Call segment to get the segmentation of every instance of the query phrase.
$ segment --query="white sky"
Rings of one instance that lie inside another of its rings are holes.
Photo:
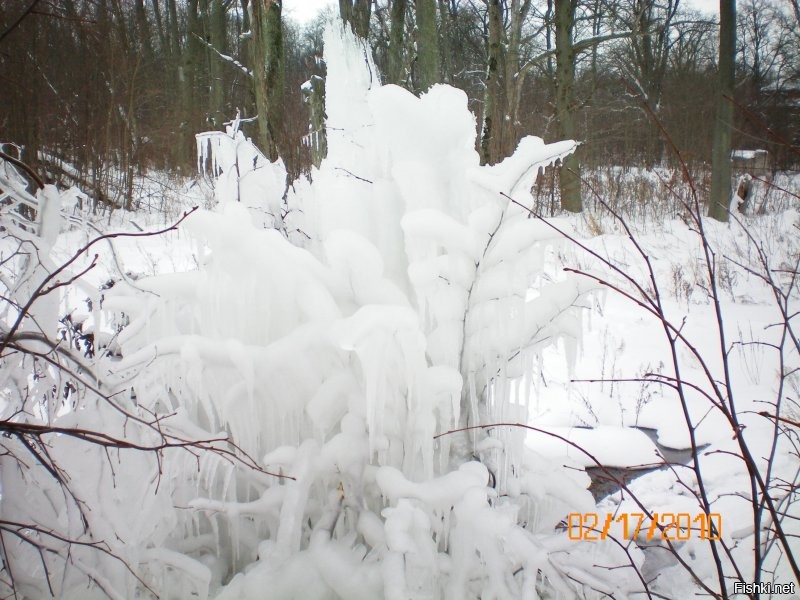
[[[336,0],[283,0],[283,13],[300,23],[305,23],[313,19],[325,6],[334,6]]]
[[[684,0],[685,8],[694,8],[703,12],[717,14],[719,13],[719,0]]]
[[[320,10],[327,6],[333,6],[337,4],[336,0],[283,0],[283,12],[299,23],[305,23],[313,19],[318,14]],[[691,7],[706,13],[711,13],[718,14],[719,8],[719,0],[683,0],[683,4],[687,7]]]

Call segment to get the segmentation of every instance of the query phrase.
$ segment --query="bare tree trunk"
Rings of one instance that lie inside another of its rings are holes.
[[[354,7],[354,11],[356,22],[356,32],[365,39],[368,37],[370,28],[371,11],[372,5],[372,0],[355,0]]]
[[[211,56],[209,62],[210,95],[209,102],[209,114],[215,127],[220,127],[226,118],[224,107],[224,78],[223,65],[218,56]],[[227,13],[223,0],[212,0],[209,23],[210,43],[213,48],[221,53],[227,53]]]
[[[281,21],[282,0],[255,0],[252,4],[251,24],[253,35],[251,42],[255,89],[256,106],[258,113],[259,140],[263,152],[273,161],[277,160],[279,154],[278,147],[278,133],[282,106],[283,88],[283,41]]]
[[[591,14],[591,36],[595,37],[599,35],[602,27],[602,16],[601,3],[606,0],[593,0]],[[590,67],[591,75],[595,82],[597,78],[598,46],[594,45],[591,49]]]
[[[343,21],[349,24],[354,33],[364,39],[368,38],[371,14],[372,0],[339,0],[340,15]]]
[[[182,35],[178,17],[177,4],[176,0],[166,0],[166,45],[164,51],[167,56],[170,76],[166,78],[171,92],[176,99],[174,117],[176,121],[175,125],[178,130],[178,142],[171,146],[173,164],[182,165],[187,157],[190,142],[189,135],[190,131],[189,104],[190,93],[187,77],[187,66],[183,49]],[[191,9],[191,3],[187,7],[187,14]]]
[[[573,36],[576,0],[555,0],[556,66],[556,115],[560,139],[576,139],[574,82],[575,78],[575,50],[573,46]],[[580,165],[574,153],[562,160],[560,175],[561,209],[573,212],[582,212],[582,205],[580,182]]]
[[[728,210],[731,194],[731,144],[733,121],[734,65],[736,50],[736,13],[735,0],[720,0],[720,38],[717,109],[712,150],[712,172],[711,191],[708,215],[720,221],[728,221]]]
[[[484,164],[490,164],[496,161],[498,156],[498,146],[499,130],[501,126],[502,114],[498,109],[501,105],[501,95],[503,91],[501,79],[501,73],[503,56],[502,51],[502,39],[503,33],[501,0],[489,0],[488,7],[488,35],[487,72],[483,111],[481,142],[481,159]]]
[[[162,56],[168,52],[164,24],[163,22],[159,0],[152,0],[151,5],[152,3],[154,17],[159,41],[159,51]]]
[[[545,16],[546,49],[548,53],[547,60],[547,72],[550,77],[554,73],[553,58],[551,51],[553,50],[554,14],[554,0],[547,0]]]
[[[180,52],[181,44],[180,30],[178,22],[176,0],[167,0],[168,27],[169,51],[173,57],[177,56]]]
[[[798,0],[791,0],[792,7],[794,12],[798,27],[800,27],[800,1]]]
[[[199,0],[187,0],[187,24],[186,39],[184,47],[180,48],[180,36],[178,40],[179,63],[178,68],[180,131],[180,159],[185,159],[192,150],[195,130],[197,126],[194,116],[194,111],[197,104],[195,87],[197,70],[201,59],[201,46],[195,35],[200,33]]]
[[[407,0],[392,0],[390,11],[391,27],[389,35],[388,62],[388,82],[400,85],[404,77],[403,58],[404,38],[404,34],[407,6]]]
[[[152,38],[145,8],[144,0],[136,0],[135,5],[135,12],[137,32],[137,36],[139,40],[144,57],[144,63],[150,68],[153,64],[153,57],[154,55],[152,43]]]
[[[666,76],[673,42],[674,19],[678,8],[679,0],[641,0],[634,8],[627,22],[631,34],[623,60],[624,70],[629,72],[631,81],[643,99],[647,108],[642,108],[648,119],[650,110],[659,115],[662,105],[664,81]],[[659,162],[663,156],[663,141],[660,134],[654,135],[655,129],[640,129],[637,133],[643,150],[642,155],[647,165],[651,167]]]
[[[498,159],[510,156],[515,149],[518,141],[519,108],[525,75],[521,68],[521,54],[522,28],[530,8],[531,0],[512,0],[509,18],[509,31],[506,56],[504,62],[505,96],[505,108],[500,132],[499,154]]]
[[[415,0],[417,33],[417,53],[415,87],[418,93],[425,92],[435,83],[440,81],[438,37],[436,23],[436,7],[435,0]]]
[[[522,30],[531,5],[531,0],[511,0],[510,4],[503,0],[489,0],[488,23],[487,76],[486,83],[481,144],[481,156],[484,163],[495,163],[512,154],[518,141],[519,108],[525,76],[521,63]],[[503,24],[507,22],[507,31]]]
[[[439,38],[440,42],[441,76],[441,80],[446,83],[451,83],[453,76],[453,42],[452,38],[453,32],[453,22],[454,16],[450,9],[450,4],[448,0],[438,0],[439,10],[440,34]]]

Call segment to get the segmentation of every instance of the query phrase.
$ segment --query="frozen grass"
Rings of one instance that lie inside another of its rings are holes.
[[[584,216],[588,234],[593,235],[620,230],[619,224],[607,218],[606,204],[623,217],[629,225],[638,231],[645,231],[653,222],[687,219],[685,203],[691,199],[691,190],[679,167],[659,167],[649,170],[638,167],[610,166],[584,170],[583,177]],[[800,172],[777,172],[768,176],[754,178],[751,182],[749,213],[780,213],[798,206],[800,193]],[[545,169],[534,186],[534,211],[544,216],[558,215],[559,197],[557,174],[554,169]],[[692,167],[689,173],[702,203],[707,194],[710,183],[710,170],[701,166]]]

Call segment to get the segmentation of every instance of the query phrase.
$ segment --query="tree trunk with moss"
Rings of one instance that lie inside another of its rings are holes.
[[[736,19],[735,0],[720,0],[720,31],[719,64],[717,95],[717,107],[712,150],[712,172],[711,191],[708,215],[720,221],[727,221],[729,204],[731,196],[731,148],[733,120],[733,104],[736,45]]]
[[[210,82],[209,115],[214,127],[219,128],[229,115],[225,115],[224,104],[224,64],[212,49],[207,49],[211,54],[208,61]],[[224,54],[228,52],[227,43],[227,14],[224,0],[212,0],[210,8],[209,23],[210,43],[214,50]]]
[[[194,135],[200,125],[195,117],[195,109],[197,105],[196,86],[196,78],[197,68],[201,60],[202,52],[201,42],[194,36],[200,34],[199,4],[197,0],[188,0],[186,7],[186,35],[184,44],[180,31],[175,0],[172,1],[169,7],[172,20],[170,25],[177,65],[177,69],[179,130],[180,132],[176,160],[179,164],[187,162],[190,156],[194,156]]]
[[[372,4],[372,0],[339,0],[340,16],[345,23],[349,24],[354,33],[364,39],[368,39]]]
[[[449,0],[438,0],[440,32],[439,38],[440,52],[440,61],[441,81],[445,83],[451,84],[453,77],[453,63],[454,59],[453,52],[453,23],[454,17]]]
[[[502,43],[503,32],[501,0],[489,0],[488,11],[488,33],[487,72],[483,111],[480,154],[483,164],[491,164],[497,161],[498,153],[499,130],[501,126],[502,113],[501,108],[503,88],[501,78],[501,72],[503,61]]]
[[[574,90],[575,76],[575,49],[573,45],[573,34],[575,19],[576,0],[555,0],[556,68],[556,114],[559,138],[564,139],[576,139],[576,103]],[[562,160],[560,176],[561,209],[573,212],[582,212],[582,203],[580,181],[580,165],[574,153]]]
[[[392,0],[390,8],[390,24],[389,41],[387,61],[387,78],[389,83],[401,85],[405,77],[403,55],[405,36],[404,34],[407,8],[407,0]]]
[[[279,155],[278,142],[279,125],[282,109],[284,79],[283,38],[281,20],[282,0],[255,0],[251,5],[252,12],[250,16],[252,31],[251,47],[256,105],[259,143],[262,150],[271,161],[276,161]]]
[[[510,156],[516,148],[519,136],[519,111],[525,74],[521,67],[522,39],[523,26],[527,18],[531,5],[531,0],[512,0],[510,7],[508,34],[506,54],[504,58],[504,83],[505,89],[502,127],[500,131],[499,150],[499,159]]]
[[[418,93],[425,92],[434,84],[440,81],[439,55],[439,48],[436,18],[436,5],[435,0],[415,0],[416,11],[417,49],[415,88]]]

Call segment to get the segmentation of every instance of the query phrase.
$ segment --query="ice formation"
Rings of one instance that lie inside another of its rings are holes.
[[[249,142],[240,129],[241,122],[238,113],[236,118],[227,125],[225,132],[207,132],[196,136],[197,144],[198,168],[201,173],[208,173],[215,180],[215,198],[219,204],[231,201],[238,202],[249,208],[255,224],[259,226],[280,228],[282,216],[281,211],[281,200],[286,188],[286,171],[281,158],[272,164],[255,145]]]
[[[644,507],[660,514],[697,514],[692,477],[656,470],[594,505],[583,468],[594,463],[627,468],[657,460],[656,449],[688,447],[685,416],[668,391],[632,393],[624,384],[587,399],[571,380],[666,371],[660,319],[647,324],[616,296],[592,317],[610,325],[581,336],[587,286],[555,268],[587,256],[566,254],[548,224],[528,217],[529,189],[539,167],[571,152],[575,143],[524,138],[513,156],[495,166],[481,167],[474,148],[475,123],[462,92],[440,85],[418,98],[394,86],[383,86],[364,44],[334,25],[326,32],[330,153],[312,176],[287,188],[281,161],[272,164],[245,138],[236,119],[226,131],[198,135],[198,163],[214,187],[217,207],[194,214],[175,236],[193,236],[195,269],[168,275],[120,281],[101,299],[96,282],[82,281],[93,307],[73,315],[105,350],[87,370],[81,358],[61,356],[75,341],[48,329],[64,311],[66,285],[34,302],[19,341],[28,352],[2,352],[0,407],[5,427],[20,423],[64,428],[54,434],[3,435],[0,456],[0,533],[3,562],[0,595],[21,597],[226,599],[275,598],[629,598],[646,593],[685,597],[698,591],[686,568],[710,582],[716,577],[708,544],[702,539],[682,540],[673,555],[656,543],[578,542],[564,529],[569,513],[634,514]],[[722,569],[749,580],[755,531],[737,439],[747,439],[754,456],[775,456],[767,464],[791,535],[798,535],[790,484],[797,475],[795,450],[763,419],[764,393],[785,394],[764,348],[776,348],[775,312],[755,271],[730,278],[725,327],[734,341],[746,327],[759,332],[759,344],[739,342],[731,354],[741,427],[736,435],[697,388],[688,394],[686,405],[704,452],[696,452],[714,511],[723,516],[730,555]],[[61,264],[87,231],[59,235],[63,213],[81,194],[48,186],[34,195],[10,165],[0,160],[2,282],[7,294],[0,325],[8,328],[22,304]],[[685,225],[675,221],[637,238],[652,259],[657,281],[696,281],[700,247]],[[706,222],[719,256],[736,256],[757,230],[776,266],[797,259],[792,210],[739,231]],[[708,333],[707,288],[700,286],[683,299],[665,299],[669,315],[686,314],[680,329],[705,352],[716,343]],[[218,438],[217,452],[171,449],[158,454],[86,444],[67,430],[77,428],[140,446],[162,443],[164,432],[185,440]],[[602,234],[583,243],[636,274],[634,239]],[[792,577],[780,547],[769,541],[764,566],[780,582]],[[437,436],[464,425],[530,421],[538,431],[506,427]],[[47,362],[48,355],[64,358],[85,381],[70,391],[77,377]],[[89,252],[59,279],[66,282],[93,260]],[[222,449],[253,458],[258,470],[233,461]],[[690,359],[685,381],[703,380],[702,368]],[[619,521],[606,521],[617,541],[626,538]],[[560,227],[579,222],[575,217],[555,219]],[[653,428],[658,445],[636,427]],[[56,351],[41,335],[60,340]]]
[[[527,420],[526,405],[511,401],[511,381],[523,373],[540,347],[562,337],[573,345],[581,333],[577,299],[588,290],[586,283],[561,276],[555,283],[542,276],[553,234],[510,199],[529,206],[531,185],[539,169],[574,151],[574,141],[546,144],[540,138],[524,138],[513,156],[495,166],[482,167],[474,147],[476,126],[463,92],[440,84],[419,98],[396,86],[384,86],[363,43],[335,23],[326,30],[328,156],[308,181],[296,182],[286,200],[286,218],[281,219],[283,165],[268,163],[233,125],[226,134],[198,135],[199,163],[216,176],[217,208],[192,216],[186,226],[197,241],[198,271],[138,281],[146,295],[118,286],[106,296],[106,310],[125,310],[131,321],[118,337],[122,353],[120,388],[126,385],[125,375],[135,373],[137,402],[154,410],[173,413],[209,432],[226,432],[268,471],[293,477],[287,480],[239,469],[214,458],[200,459],[200,470],[186,480],[187,461],[175,459],[167,468],[179,504],[159,570],[151,569],[153,579],[177,572],[217,598],[303,598],[402,598],[537,597],[546,588],[566,594],[571,588],[563,568],[550,558],[557,523],[568,509],[588,510],[593,504],[587,491],[523,448],[524,433],[500,427],[488,434],[433,436],[469,424]],[[253,221],[253,210],[270,218]],[[613,585],[624,589],[624,576]]]

